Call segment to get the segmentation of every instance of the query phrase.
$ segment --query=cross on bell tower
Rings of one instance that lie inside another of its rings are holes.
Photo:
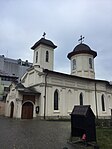
[[[78,40],[80,43],[81,45],[84,40],[82,39],[86,38],[81,35],[79,40]]]
[[[44,40],[45,39],[46,33],[44,32],[42,36],[43,36]]]

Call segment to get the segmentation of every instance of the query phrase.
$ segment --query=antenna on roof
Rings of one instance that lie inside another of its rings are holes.
[[[78,40],[80,43],[81,45],[84,40],[82,39],[86,38],[81,35],[79,40]]]
[[[44,40],[45,39],[46,33],[44,32],[42,36],[43,36]]]

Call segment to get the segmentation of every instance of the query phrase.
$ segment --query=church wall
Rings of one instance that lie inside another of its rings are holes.
[[[66,87],[66,88],[60,86],[59,88],[59,86],[55,86],[53,85],[52,87],[48,87],[48,91],[47,104],[47,115],[50,116],[70,116],[68,115],[72,112],[74,105],[79,105],[79,96],[81,92],[83,93],[84,97],[84,105],[88,104],[87,103],[88,98],[87,100],[86,97],[87,99],[86,95],[86,93],[88,97],[88,93],[87,93],[83,90],[79,89],[81,90],[77,90],[72,88],[67,87],[69,88]],[[55,110],[53,109],[54,105],[54,93],[56,89],[59,91],[59,110]]]
[[[74,90],[72,89],[67,89],[66,92],[66,98],[65,96],[67,103],[67,111],[66,111],[69,115],[72,111],[71,110],[73,109],[75,102],[75,97]]]
[[[108,94],[109,107],[109,109],[112,109],[112,94]]]
[[[72,56],[71,61],[71,74],[84,77],[89,78],[87,77],[91,78],[95,78],[94,67],[94,60],[92,55],[88,54],[84,54],[86,53],[82,54],[79,54]],[[76,69],[72,69],[72,64],[73,66],[72,61],[74,58],[76,61]],[[92,67],[90,70],[89,62],[89,58],[93,59],[92,60]]]
[[[46,113],[50,116],[69,116],[70,112],[71,113],[74,106],[74,105],[78,105],[79,103],[78,99],[76,98],[79,96],[80,92],[84,92],[85,95],[85,91],[81,90],[77,90],[74,86],[75,84],[75,87],[77,83],[76,81],[72,81],[72,82],[65,79],[62,80],[62,77],[61,79],[56,77],[56,79],[55,79],[51,77],[52,78],[47,80],[49,80],[48,84],[49,84],[48,86],[52,85],[50,86],[52,87],[48,87],[48,97],[47,101],[48,101],[47,105],[48,109],[48,113]],[[59,110],[54,111],[53,106],[54,108],[54,93],[56,89],[58,90],[59,94]]]
[[[95,82],[88,80],[84,80],[76,78],[70,78],[63,76],[54,75],[48,74],[47,78],[46,97],[46,111],[45,116],[52,117],[68,117],[70,113],[71,113],[74,106],[75,105],[79,105],[79,96],[81,92],[83,95],[83,101],[84,105],[91,105],[91,107],[95,115],[96,115],[96,100],[97,102],[98,117],[106,116],[110,115],[110,111],[109,108],[108,108],[112,100],[108,99],[107,96],[109,94],[111,99],[112,95],[111,92],[110,94],[111,89],[108,89],[105,82],[96,82],[96,98],[95,95]],[[40,109],[39,114],[35,114],[34,112],[34,117],[42,116],[43,118],[44,114],[44,106],[45,88],[45,77],[42,72],[35,71],[34,77],[33,78],[35,83],[34,85],[37,91],[41,92],[40,99],[41,100],[37,100],[36,105],[39,105]],[[56,89],[58,90],[59,94],[59,110],[54,110],[54,93]],[[104,94],[107,99],[106,102],[106,111],[102,112],[101,105],[101,94]]]
[[[95,82],[86,80],[82,80],[77,78],[67,78],[65,77],[52,75],[48,74],[47,78],[46,97],[46,111],[45,116],[52,117],[58,117],[56,118],[63,117],[70,117],[70,113],[72,112],[74,105],[78,105],[80,104],[79,97],[81,92],[83,95],[83,104],[86,105],[91,105],[91,107],[95,115],[96,115],[96,102],[97,100],[98,115],[99,119],[101,117],[109,117],[111,113],[112,105],[112,98],[111,90],[107,87],[105,82],[96,82],[96,100],[95,97]],[[36,96],[36,101],[34,106],[34,110],[33,117],[39,117],[39,116],[43,117],[44,115],[44,111],[45,91],[45,79],[44,75],[39,75],[41,76],[36,77],[41,79],[41,83],[35,86],[34,84],[34,87],[37,91],[41,93],[41,95],[37,97]],[[6,101],[7,110],[6,111],[6,116],[10,116],[10,104],[13,100],[14,104],[14,117],[19,118],[21,118],[22,104],[22,95],[13,88],[15,87],[12,87],[7,99],[8,101],[9,102]],[[57,88],[59,95],[59,110],[54,110],[54,93]],[[102,94],[104,95],[105,99],[105,111],[102,111],[101,98]],[[35,110],[37,105],[38,107],[39,105],[39,114],[36,114]],[[36,72],[35,75],[37,75]],[[18,99],[20,100],[15,100]]]
[[[10,91],[8,95],[7,96],[5,110],[5,114],[6,116],[10,116],[10,104],[13,100],[14,103],[14,100],[16,97],[15,85],[12,84],[11,88],[10,86]]]
[[[64,88],[61,88],[60,92],[61,90],[61,100],[60,104],[62,105],[61,108],[62,106],[62,111],[61,109],[62,116],[65,116],[69,114],[67,113],[68,107],[67,108],[68,104],[68,99],[66,95],[67,90],[66,92],[67,89],[63,87]]]
[[[28,76],[28,86],[30,86],[34,85],[35,77],[34,71],[33,71],[29,73]]]
[[[28,73],[27,72],[22,76],[21,81],[21,83],[25,86],[27,87],[28,85]]]
[[[46,107],[47,111],[48,116],[59,116],[61,112],[62,108],[61,110],[62,106],[61,108],[61,100],[60,87],[56,86],[50,86],[52,87],[48,87],[47,92],[47,99],[46,97],[47,101],[46,99],[47,103],[46,106],[47,104],[47,109]],[[59,109],[58,110],[54,110],[54,94],[55,90],[58,90],[59,95],[58,93],[59,97]]]
[[[14,87],[16,86],[11,87],[11,88],[6,100],[5,112],[5,116],[11,117],[10,116],[11,108],[11,104],[13,101],[14,105],[14,109],[13,116],[15,118],[21,118],[21,102],[22,98],[16,89]]]
[[[23,77],[22,82],[25,87],[34,86],[38,86],[39,84],[43,84],[45,81],[45,77],[42,71],[44,70],[41,68],[39,68],[35,66],[35,69],[32,70],[27,73],[27,76],[24,82],[23,83],[24,78]]]
[[[109,116],[110,114],[109,106],[111,101],[110,98],[112,97],[111,94],[106,92],[106,83],[104,82],[97,82],[96,87],[96,97],[95,94],[95,82],[91,81],[84,80],[80,81],[80,79],[73,79],[71,83],[71,79],[66,78],[57,76],[58,77],[53,76],[49,76],[47,82],[48,87],[47,94],[47,115],[50,116],[69,116],[70,112],[71,113],[74,106],[75,105],[79,105],[79,96],[81,92],[83,95],[83,101],[84,105],[91,105],[91,107],[95,115],[96,115],[96,109],[97,107],[99,117],[105,116]],[[54,93],[56,89],[59,91],[59,110],[55,111],[53,110],[54,104]],[[105,96],[105,111],[102,111],[101,102],[101,95],[104,94]],[[97,100],[97,104],[96,106],[96,102]],[[109,99],[108,97],[109,95]]]
[[[37,95],[36,100],[34,107],[34,112],[33,116],[35,117],[40,116],[44,116],[44,104],[45,88],[45,77],[42,72],[42,69],[41,68],[37,68],[35,65],[35,69],[31,70],[27,73],[27,77],[26,78],[24,83],[23,81],[23,85],[26,87],[31,87],[35,88],[36,91],[41,93],[42,94],[38,97]],[[37,106],[39,106],[39,112],[37,115],[35,110],[36,109]]]
[[[42,49],[41,52],[41,58],[43,57],[43,59],[41,59],[41,64],[40,67],[44,68],[45,69],[53,70],[53,64],[54,60],[53,62],[54,58],[54,50],[53,49],[49,47],[49,48],[45,46],[42,46],[43,51]],[[46,60],[45,61],[46,55],[46,51],[50,52],[49,53],[49,61],[47,62],[45,62]]]
[[[102,109],[101,104],[102,106],[101,101],[101,96],[103,93],[105,97],[105,93],[104,92],[100,93],[102,92],[98,92],[97,96],[98,96],[97,100],[98,106],[98,117],[102,115],[103,116],[105,116],[106,112],[106,108],[105,106],[105,111],[102,111]]]
[[[33,65],[37,66],[35,65],[37,65],[41,67],[42,68],[46,69],[53,70],[54,58],[54,52],[53,48],[43,45],[40,45],[40,46],[36,48],[34,52]],[[49,60],[50,61],[46,62],[46,51],[50,52],[49,53]],[[36,63],[36,53],[38,50],[38,60]]]
[[[103,91],[100,92],[100,90],[97,94],[97,98],[98,108],[98,117],[105,117],[103,118],[108,117],[112,116],[111,115],[111,111],[112,107],[111,108],[112,101],[111,99],[111,103],[107,92]],[[101,101],[102,95],[104,95],[104,101],[105,109],[103,112],[102,107],[102,99]]]
[[[93,91],[90,91],[88,100],[90,105],[91,105],[91,107],[95,115],[96,115],[96,101],[95,97],[96,99],[95,94],[95,90],[91,90]]]
[[[44,108],[45,94],[45,84],[43,83],[37,86],[34,86],[34,87],[36,91],[42,93],[40,95],[36,97],[35,107],[36,109],[36,106],[39,106],[39,113],[34,116],[38,116],[36,117],[41,116],[43,117],[44,115]]]

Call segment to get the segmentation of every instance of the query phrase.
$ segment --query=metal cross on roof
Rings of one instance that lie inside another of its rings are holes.
[[[45,31],[42,36],[43,36],[44,39],[46,35]]]
[[[82,39],[86,38],[81,35],[79,40],[78,40],[80,43],[81,45],[84,40]]]

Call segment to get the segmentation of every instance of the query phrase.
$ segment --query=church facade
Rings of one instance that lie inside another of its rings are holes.
[[[71,74],[60,73],[53,70],[54,60],[54,50],[57,46],[51,41],[44,38],[42,38],[34,44],[31,48],[34,52],[33,61],[33,66],[27,70],[21,79],[21,83],[17,83],[13,82],[10,87],[10,91],[7,97],[6,104],[5,115],[9,117],[20,118],[24,119],[39,118],[58,118],[56,119],[63,118],[70,118],[70,115],[73,109],[74,105],[90,105],[96,117],[101,118],[110,118],[112,115],[112,85],[108,81],[100,80],[95,80],[94,60],[97,55],[97,52],[92,50],[88,45],[81,43],[74,48],[72,52],[68,53],[68,58],[71,64]]]

